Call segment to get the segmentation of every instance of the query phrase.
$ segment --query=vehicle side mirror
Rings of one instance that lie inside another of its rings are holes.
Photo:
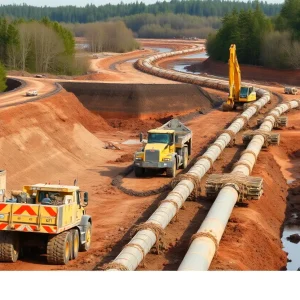
[[[140,139],[140,142],[144,141],[143,140],[143,133],[141,131],[139,135]]]
[[[84,192],[84,202],[87,206],[88,202],[88,192]]]

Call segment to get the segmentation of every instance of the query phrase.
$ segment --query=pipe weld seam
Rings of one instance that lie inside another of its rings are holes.
[[[155,246],[158,254],[160,253],[159,249],[164,247],[164,237],[165,233],[163,228],[158,224],[151,222],[144,222],[134,227],[131,234],[132,236],[136,234],[138,231],[145,230],[149,230],[153,232],[156,238]]]
[[[141,252],[142,254],[142,265],[145,266],[145,252],[143,248],[139,244],[133,243],[129,243],[123,247],[123,249],[127,247],[131,247],[135,248]]]
[[[103,267],[104,272],[105,271],[111,269],[115,269],[121,271],[129,271],[129,269],[127,267],[120,263],[115,262],[111,262],[109,263]]]
[[[176,213],[177,213],[179,209],[179,205],[178,204],[175,200],[171,199],[164,199],[166,200],[162,200],[160,203],[160,205],[164,204],[165,203],[170,203],[174,205],[176,209]]]
[[[223,149],[221,145],[220,146],[217,142],[213,142],[215,143],[211,144],[211,146],[217,146],[220,150],[222,153]]]
[[[184,199],[182,194],[178,192],[174,191],[171,191],[166,198],[168,198],[170,196],[174,195],[179,197],[182,201],[183,204],[184,200]]]
[[[226,129],[224,131],[223,129],[220,133],[220,134],[224,134],[225,133],[229,135],[230,137],[230,139],[229,146],[233,146],[235,143],[235,134],[232,130]]]
[[[246,107],[249,108],[253,107],[257,110],[256,111],[255,113],[256,113],[260,110],[261,106],[258,104],[252,103],[254,104],[252,104]]]
[[[202,155],[202,157],[201,155],[197,161],[200,161],[202,159],[207,159],[209,161],[210,165],[209,169],[210,168],[213,168],[213,162],[212,158],[206,155]]]
[[[271,124],[271,128],[270,126],[271,130],[276,122],[277,118],[276,117],[274,122],[270,119],[264,119],[262,124],[261,125],[264,123],[270,122],[269,123]]]
[[[249,149],[247,149],[243,151],[242,154],[243,155],[249,153],[253,155],[255,159],[255,163],[257,159],[257,156],[255,152]]]
[[[238,161],[238,162],[234,164],[234,168],[241,165],[244,166],[246,166],[248,168],[249,172],[249,175],[251,173],[252,169],[252,167],[247,163]]]
[[[218,240],[217,239],[212,233],[208,232],[199,232],[197,233],[193,235],[192,235],[190,244],[191,243],[196,239],[201,237],[205,237],[210,238],[213,242],[215,246],[215,253],[216,253],[219,246]]]
[[[171,184],[173,185],[171,186],[175,186],[179,183],[178,182],[184,181],[182,180],[187,180],[191,181],[194,187],[193,189],[190,193],[192,197],[196,197],[197,198],[199,193],[200,187],[200,182],[199,177],[195,175],[190,173],[185,173],[187,174],[181,174],[175,178],[173,180]]]
[[[237,116],[234,120],[242,119],[244,122],[243,128],[246,128],[247,124],[248,126],[248,121],[249,121],[247,117],[243,115],[239,115],[241,116]]]

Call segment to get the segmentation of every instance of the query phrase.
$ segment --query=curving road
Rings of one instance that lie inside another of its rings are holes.
[[[137,83],[180,84],[179,82],[172,81],[147,74],[146,74],[135,69],[133,65],[135,59],[138,59],[152,54],[156,51],[149,49],[142,49],[123,54],[115,54],[111,53],[98,59],[91,59],[90,70],[91,74],[77,77],[78,78],[69,80],[54,78],[56,79],[18,76],[7,76],[8,78],[15,79],[19,79],[23,81],[25,85],[15,90],[0,94],[0,108],[4,109],[12,106],[35,101],[40,100],[54,93],[59,90],[56,83],[63,82],[91,82],[132,83]],[[195,41],[175,40],[147,40],[141,39],[140,41],[143,46],[152,47],[160,47],[168,45],[171,49],[180,49],[188,47],[195,44]],[[38,96],[30,97],[26,97],[26,92],[31,89],[38,90]],[[197,42],[197,44],[203,42],[202,40]]]

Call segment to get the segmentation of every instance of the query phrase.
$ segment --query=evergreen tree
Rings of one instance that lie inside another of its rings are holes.
[[[0,61],[0,92],[1,92],[5,90],[7,86],[6,85],[6,73],[4,68],[2,64],[1,63]]]

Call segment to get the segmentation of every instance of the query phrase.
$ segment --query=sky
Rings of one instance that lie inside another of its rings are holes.
[[[0,0],[0,4],[6,5],[9,4],[21,4],[25,3],[29,5],[38,6],[45,6],[45,5],[53,7],[55,6],[72,5],[80,6],[84,6],[87,4],[93,4],[97,6],[109,3],[113,4],[117,4],[121,2],[121,0],[50,0],[52,1],[46,0]],[[267,0],[268,3],[282,3],[285,1],[283,0]],[[158,0],[143,0],[141,1],[147,4],[155,3]],[[135,2],[135,0],[123,0],[124,3],[130,3]],[[242,0],[245,2],[248,0]],[[142,0],[138,0],[139,2]]]

